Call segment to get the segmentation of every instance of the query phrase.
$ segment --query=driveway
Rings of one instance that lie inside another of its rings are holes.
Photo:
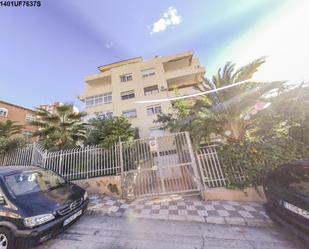
[[[303,249],[293,241],[289,235],[275,227],[259,227],[235,226],[210,224],[198,222],[178,221],[170,221],[129,217],[113,217],[98,215],[86,215],[64,233],[40,246],[35,249],[175,249],[197,249],[195,248],[219,249]]]

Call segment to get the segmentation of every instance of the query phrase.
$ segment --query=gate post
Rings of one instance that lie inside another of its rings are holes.
[[[203,190],[202,189],[201,178],[198,171],[196,162],[194,152],[192,146],[191,139],[189,134],[186,130],[185,134],[188,146],[190,157],[191,159],[193,172],[195,176],[195,179],[197,179],[197,186],[199,191]]]

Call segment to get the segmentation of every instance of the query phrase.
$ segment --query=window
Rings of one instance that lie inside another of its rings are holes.
[[[120,81],[123,82],[131,81],[133,78],[132,73],[128,74],[122,75],[120,77]]]
[[[162,112],[162,109],[160,105],[157,105],[153,106],[147,107],[147,114],[150,115],[158,114]]]
[[[146,96],[158,93],[159,92],[158,85],[153,85],[155,86],[145,87],[144,90],[144,95]]]
[[[136,109],[132,109],[132,110],[123,111],[122,113],[124,117],[128,118],[128,119],[132,118],[136,118],[137,116],[137,114]]]
[[[150,69],[146,69],[141,71],[142,73],[142,77],[144,78],[155,75],[155,71],[154,68],[148,68]]]
[[[135,94],[133,90],[125,92],[123,92],[121,94],[121,99],[124,100],[135,98]]]
[[[156,137],[163,136],[165,133],[166,132],[162,129],[158,127],[154,128],[151,128],[149,129],[150,133],[150,137]]]
[[[8,115],[8,110],[5,108],[0,108],[0,116],[3,117],[7,117]]]
[[[28,114],[30,113],[26,114],[25,120],[26,122],[30,122],[35,121],[36,117],[32,114]]]
[[[13,193],[15,196],[19,196],[28,194],[32,193],[49,191],[54,189],[59,188],[64,185],[66,181],[55,173],[51,171],[47,170],[37,170],[35,171],[28,171],[9,175],[4,177],[4,179],[8,187]]]
[[[109,119],[113,118],[113,112],[111,111],[108,111],[104,112],[96,112],[97,116],[102,119]]]
[[[104,104],[108,104],[112,102],[112,93],[107,93],[103,94],[89,97],[86,98],[86,107],[89,107]]]
[[[31,138],[33,134],[33,132],[29,131],[23,131],[22,134],[24,137],[25,138]]]

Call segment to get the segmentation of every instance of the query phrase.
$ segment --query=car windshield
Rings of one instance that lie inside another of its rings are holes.
[[[50,191],[57,188],[67,182],[64,179],[53,172],[48,170],[36,170],[34,171],[26,171],[21,173],[9,175],[5,176],[4,179],[8,187],[13,193],[16,196],[24,195],[26,194],[38,192],[43,192]]]

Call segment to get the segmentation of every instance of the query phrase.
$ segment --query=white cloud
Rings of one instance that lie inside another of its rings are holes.
[[[112,41],[108,42],[105,44],[105,46],[108,50],[109,49],[112,47],[114,46],[112,45],[114,45]]]
[[[167,11],[163,13],[163,17],[162,17],[157,21],[154,23],[153,23],[150,34],[151,34],[163,31],[169,26],[172,25],[177,25],[181,23],[182,21],[182,17],[178,15],[177,14],[177,10],[173,7],[169,7]]]

